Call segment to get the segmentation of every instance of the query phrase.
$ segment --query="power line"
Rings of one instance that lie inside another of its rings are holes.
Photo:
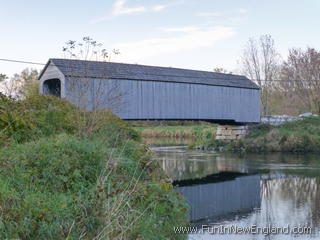
[[[38,65],[47,65],[43,63],[34,62],[26,61],[18,60],[8,59],[4,59],[0,58],[0,61],[12,62],[17,63],[29,64]]]
[[[288,80],[280,79],[264,80],[249,79],[252,81],[257,82],[261,81],[259,82],[272,82],[270,83],[275,82],[320,82],[320,79],[307,79],[309,80],[305,79],[306,80],[302,79],[286,79]]]
[[[296,79],[288,80],[278,79],[266,80],[260,79],[262,80],[254,79],[250,79],[251,81],[258,82],[320,82],[320,79],[312,79],[308,80]],[[33,62],[29,61],[19,60],[10,59],[0,58],[0,61],[3,61],[17,63],[29,64],[38,65],[42,65],[42,66],[46,65],[45,63]],[[166,75],[152,74],[149,73],[144,75],[158,76],[161,77],[161,76],[166,77],[175,77],[194,78],[204,78],[202,77],[189,76],[171,75]],[[54,65],[61,68],[79,70],[83,70],[83,68],[74,66],[69,66],[61,65],[57,64],[59,65]],[[246,80],[244,79],[236,79],[239,80]],[[222,74],[220,73],[219,73],[217,74]],[[111,76],[110,76],[111,78],[113,77]],[[224,79],[223,79],[221,80],[226,80]]]

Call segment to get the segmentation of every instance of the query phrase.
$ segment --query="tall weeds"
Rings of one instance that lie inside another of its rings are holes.
[[[63,101],[53,97],[43,96],[36,96],[20,101],[4,98],[0,102],[0,109],[8,115],[0,114],[0,121],[1,127],[0,136],[3,141],[0,150],[0,239],[137,239],[184,239],[185,235],[175,236],[173,232],[173,226],[186,224],[186,206],[177,193],[173,192],[163,180],[165,176],[158,163],[151,160],[150,153],[144,145],[140,143],[139,134],[110,112],[99,112],[99,125],[84,134],[79,134],[78,123],[74,117],[74,113],[77,109]],[[9,109],[13,109],[11,113],[13,117],[8,117]]]

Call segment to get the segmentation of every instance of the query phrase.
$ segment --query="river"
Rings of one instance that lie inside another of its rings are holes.
[[[157,147],[153,145],[154,159],[159,160],[166,173],[174,180],[175,190],[183,194],[190,207],[189,215],[190,225],[188,239],[192,240],[225,239],[320,239],[319,231],[320,227],[320,170],[320,157],[316,155],[270,154],[263,155],[255,154],[225,154],[195,150],[191,150],[182,146]]]

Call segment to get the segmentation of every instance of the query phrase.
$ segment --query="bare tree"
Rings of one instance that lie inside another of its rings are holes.
[[[120,54],[120,51],[117,49],[113,49],[109,51],[105,48],[103,48],[103,44],[98,42],[94,40],[91,37],[87,36],[82,38],[82,40],[78,42],[74,40],[69,40],[66,44],[62,49],[63,53],[64,51],[65,58],[81,60],[96,61],[111,61],[111,58],[115,56]]]
[[[232,74],[232,71],[230,71],[224,68],[220,67],[217,67],[213,69],[213,72],[219,73]]]
[[[254,38],[250,38],[244,51],[241,60],[241,64],[242,72],[249,78],[257,83],[261,89],[261,95],[262,113],[265,115],[269,114],[269,92],[274,85],[274,81],[278,76],[279,73],[280,57],[276,50],[274,41],[270,35],[262,35],[257,42]]]
[[[301,49],[290,49],[288,58],[283,64],[281,74],[281,86],[288,91],[295,93],[304,106],[307,110],[315,112],[320,114],[320,52],[313,48],[307,48],[306,52]]]
[[[24,98],[29,94],[34,91],[37,87],[38,83],[37,79],[39,74],[37,70],[35,69],[30,69],[26,68],[19,74],[14,74],[12,78],[4,80],[3,83],[3,87],[5,94],[11,97],[20,99]]]
[[[85,37],[79,42],[71,40],[67,42],[65,47],[62,48],[66,58],[78,60],[86,60],[76,65],[71,65],[66,67],[71,76],[76,76],[68,79],[68,92],[73,96],[69,96],[78,107],[82,110],[90,110],[90,114],[79,114],[79,123],[84,124],[78,129],[81,129],[81,133],[89,133],[93,131],[97,128],[99,128],[99,122],[101,119],[101,110],[111,111],[114,113],[120,112],[123,105],[123,97],[124,93],[120,90],[120,85],[118,80],[111,80],[106,69],[99,69],[100,74],[99,78],[93,78],[91,75],[94,69],[90,69],[91,63],[88,61],[100,61],[105,62],[110,60],[121,53],[116,49],[109,51],[104,48],[102,44],[89,37]],[[81,72],[81,77],[76,75],[80,72]]]

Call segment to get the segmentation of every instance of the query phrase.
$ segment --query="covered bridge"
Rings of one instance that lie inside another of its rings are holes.
[[[105,62],[61,59],[50,59],[39,76],[40,84],[40,94],[51,94],[63,98],[80,107],[88,110],[103,109],[109,108],[122,119],[131,120],[198,120],[237,123],[252,123],[260,121],[260,91],[258,86],[247,78],[243,76],[228,74],[172,68]]]

